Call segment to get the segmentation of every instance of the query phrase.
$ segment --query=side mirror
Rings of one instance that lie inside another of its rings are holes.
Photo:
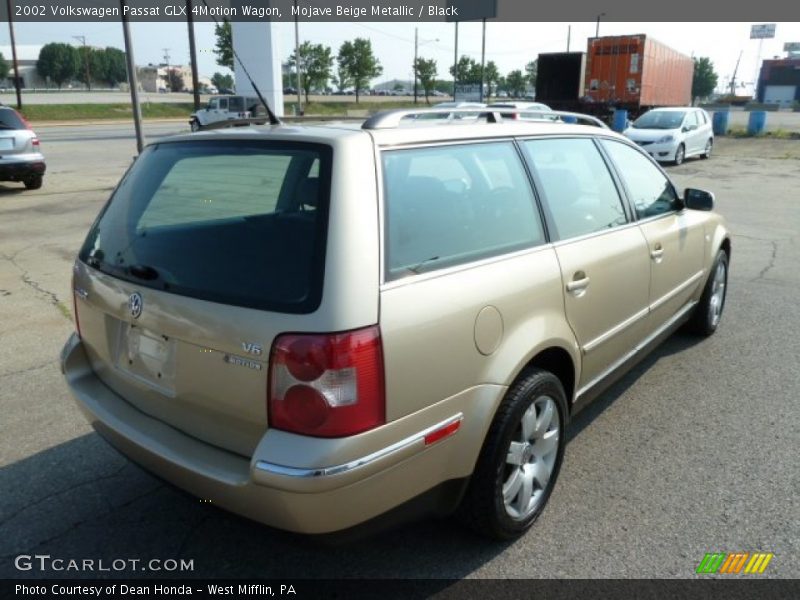
[[[713,210],[714,206],[714,197],[713,193],[703,190],[691,188],[686,188],[684,192],[684,204],[686,208],[694,210],[709,211]]]

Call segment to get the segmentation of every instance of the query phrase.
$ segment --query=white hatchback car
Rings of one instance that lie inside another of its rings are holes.
[[[698,155],[704,158],[709,158],[713,149],[714,137],[710,116],[703,109],[690,107],[677,107],[651,109],[636,120],[622,133],[641,147],[659,162],[672,162],[677,165],[681,164],[685,158]]]

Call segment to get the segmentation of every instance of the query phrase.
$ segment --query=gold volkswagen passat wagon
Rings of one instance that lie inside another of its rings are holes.
[[[128,457],[160,477],[216,505],[275,527],[310,534],[339,532],[417,507],[459,514],[482,534],[505,539],[521,535],[541,513],[554,487],[564,453],[565,429],[576,412],[682,323],[704,336],[715,332],[723,310],[731,248],[729,234],[709,192],[688,188],[680,195],[659,166],[631,142],[605,128],[551,121],[500,122],[493,113],[437,125],[396,111],[380,114],[359,125],[241,127],[173,137],[149,145],[126,173],[94,223],[73,267],[76,330],[62,351],[62,369],[76,401],[97,432]]]

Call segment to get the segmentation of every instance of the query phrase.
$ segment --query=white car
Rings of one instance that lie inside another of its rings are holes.
[[[699,108],[686,107],[652,109],[635,120],[623,133],[627,137],[641,147],[659,162],[672,162],[679,166],[687,157],[696,156],[709,159],[713,148],[714,138],[711,120],[707,112]]]

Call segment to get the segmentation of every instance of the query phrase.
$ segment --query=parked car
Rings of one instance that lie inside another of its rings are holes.
[[[208,126],[222,121],[237,120],[257,116],[261,102],[256,96],[221,95],[210,98],[206,107],[191,114],[189,123],[192,131],[198,131]]]
[[[650,110],[639,117],[624,131],[624,135],[640,146],[657,161],[674,163],[679,166],[687,157],[698,156],[709,159],[713,149],[714,137],[711,119],[705,110],[692,107],[680,107],[676,108],[659,108]]]
[[[490,103],[487,107],[495,110],[501,114],[504,119],[519,120],[558,120],[557,115],[550,116],[543,113],[549,113],[553,112],[551,108],[545,104],[532,102],[525,102],[505,101],[501,102]]]
[[[724,307],[731,243],[724,219],[713,211],[713,193],[692,188],[680,195],[664,171],[634,143],[607,129],[551,122],[476,123],[402,127],[410,111],[386,111],[359,125],[273,126],[182,135],[151,142],[127,172],[89,232],[72,269],[76,330],[63,348],[61,363],[67,384],[91,424],[108,441],[146,469],[212,504],[279,528],[311,534],[335,532],[369,522],[395,509],[432,508],[443,514],[457,509],[468,525],[489,536],[506,540],[523,534],[542,512],[557,481],[570,419],[651,348],[683,323],[702,336],[717,330]]]
[[[13,108],[6,106],[0,106],[0,181],[11,181],[23,183],[27,189],[32,190],[41,188],[46,167],[45,159],[41,151],[40,140],[27,121]]]

